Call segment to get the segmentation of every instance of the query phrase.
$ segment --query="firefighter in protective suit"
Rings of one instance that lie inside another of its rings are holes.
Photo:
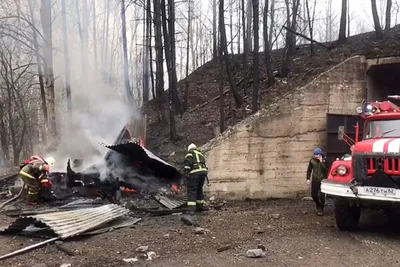
[[[187,203],[189,215],[193,215],[195,211],[200,212],[204,210],[204,203],[205,205],[203,187],[208,173],[208,169],[206,165],[206,161],[204,156],[197,148],[196,144],[190,144],[188,147],[188,152],[184,160],[184,165],[185,173],[188,174],[187,185],[187,197],[188,201]]]
[[[38,200],[40,191],[42,187],[47,187],[51,186],[51,181],[47,179],[47,175],[50,171],[50,168],[54,166],[55,160],[51,157],[44,160],[39,158],[34,159],[30,159],[21,169],[19,174],[20,174],[22,179],[28,188],[28,192],[27,203],[30,205],[36,205]]]

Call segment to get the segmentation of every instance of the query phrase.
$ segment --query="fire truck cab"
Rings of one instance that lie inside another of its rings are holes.
[[[365,103],[357,109],[357,113],[365,119],[363,140],[358,141],[358,134],[356,134],[356,139],[351,148],[351,155],[346,155],[332,163],[327,179],[322,182],[321,191],[334,197],[334,208],[337,227],[342,230],[354,230],[358,226],[362,208],[368,208],[377,207],[390,212],[400,206],[400,107],[388,101]],[[389,96],[389,99],[400,99],[400,96]],[[358,124],[355,129],[358,133]]]

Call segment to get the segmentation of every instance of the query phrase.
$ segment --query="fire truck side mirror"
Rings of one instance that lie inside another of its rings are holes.
[[[344,126],[339,126],[338,129],[338,140],[343,140],[344,132]]]

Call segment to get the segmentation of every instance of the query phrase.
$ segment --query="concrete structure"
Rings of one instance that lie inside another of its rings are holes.
[[[340,64],[323,73],[305,86],[295,89],[272,105],[248,118],[205,145],[202,149],[206,152],[212,186],[206,189],[212,194],[228,199],[237,199],[250,198],[254,199],[296,197],[309,191],[305,182],[306,169],[314,147],[325,147],[327,136],[326,130],[327,124],[327,114],[337,114],[356,115],[355,109],[365,98],[378,98],[381,94],[376,92],[377,85],[373,73],[368,75],[367,70],[378,64],[376,60],[368,60],[363,56],[356,56],[346,60]],[[389,61],[383,64],[394,63]],[[384,92],[388,94],[389,89]]]

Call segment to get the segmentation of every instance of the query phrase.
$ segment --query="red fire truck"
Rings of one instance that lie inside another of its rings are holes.
[[[354,141],[350,139],[346,134],[343,134],[344,139],[348,141],[353,141],[351,145],[351,155],[347,155],[333,162],[327,179],[322,182],[321,191],[334,197],[334,207],[336,223],[339,229],[344,230],[354,230],[358,225],[362,208],[377,208],[385,210],[391,215],[396,215],[396,204],[400,204],[400,107],[389,101],[363,103],[362,107],[357,107],[357,113],[364,118],[364,132],[362,140],[358,141],[358,136],[359,124],[356,125],[356,137]],[[392,100],[399,100],[400,96],[389,96],[388,98]]]

